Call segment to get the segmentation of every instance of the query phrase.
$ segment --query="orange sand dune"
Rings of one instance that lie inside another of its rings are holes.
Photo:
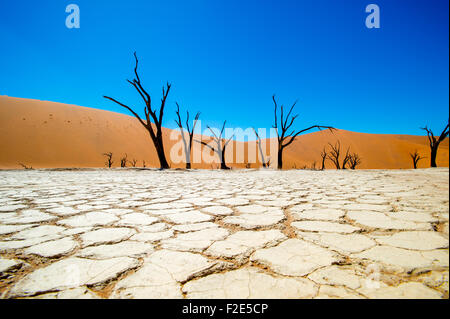
[[[105,167],[105,157],[101,154],[112,151],[115,160],[113,167],[120,166],[120,157],[127,153],[129,160],[136,159],[140,168],[144,159],[148,167],[158,167],[159,164],[154,147],[147,132],[134,117],[102,110],[58,103],[0,96],[0,168],[5,169],[21,168],[20,163],[37,168],[98,167]],[[284,168],[295,168],[310,167],[315,160],[320,167],[320,151],[329,142],[341,141],[343,154],[349,145],[352,151],[358,153],[362,158],[361,168],[413,168],[409,153],[417,149],[420,154],[428,158],[419,162],[419,167],[429,167],[429,149],[427,137],[421,136],[368,134],[339,130],[332,133],[328,131],[317,132],[300,136],[284,152]],[[447,138],[439,148],[437,162],[439,166],[449,166],[449,144]],[[173,145],[180,141],[169,139],[173,130],[165,129],[163,133],[167,158],[170,162],[170,151]],[[229,145],[228,150],[234,150],[239,146],[251,146],[256,151],[256,142],[237,142]],[[217,168],[218,164],[203,163],[193,164],[192,168]],[[245,167],[245,164],[227,163],[233,167]],[[193,152],[200,151],[200,144],[195,143]],[[171,162],[171,167],[184,167],[183,163],[175,164]],[[233,161],[233,154],[227,153],[227,161]],[[331,162],[327,161],[327,168],[332,168]],[[251,167],[259,167],[259,164],[252,164]],[[180,134],[175,131],[175,138]],[[247,151],[244,159],[247,161]]]

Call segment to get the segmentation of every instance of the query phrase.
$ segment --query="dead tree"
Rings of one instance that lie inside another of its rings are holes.
[[[357,165],[360,165],[362,160],[361,159],[358,154],[354,153],[350,155],[349,162],[350,168],[353,170],[355,170]]]
[[[346,166],[349,162],[351,158],[351,154],[349,153],[350,151],[350,147],[348,147],[348,148],[345,155],[343,159],[342,165],[342,169],[346,169]]]
[[[258,140],[257,142],[261,158],[261,163],[262,161],[263,168],[268,168],[270,160],[269,160],[266,162],[262,148],[262,144],[261,139],[255,128],[252,127],[253,130]]]
[[[416,149],[414,153],[409,153],[412,159],[413,163],[414,170],[415,169],[417,169],[417,165],[419,161],[427,157],[421,157]]]
[[[122,168],[126,167],[126,163],[128,162],[127,158],[127,154],[125,154],[125,156],[120,159],[121,164],[120,162],[120,164]]]
[[[129,161],[132,166],[132,167],[136,167],[137,163],[137,160],[135,159],[131,159],[133,160]]]
[[[107,165],[108,168],[111,168],[113,163],[115,162],[112,159],[113,153],[111,152],[106,153],[102,154],[107,157],[107,162],[106,160],[105,165]]]
[[[17,163],[24,168],[26,170],[33,170],[33,167],[32,166],[28,166],[22,163]]]
[[[143,162],[143,168],[146,168],[146,164],[145,160],[141,161]]]
[[[327,158],[328,153],[327,152],[325,147],[324,147],[321,153],[321,157],[322,161],[321,170],[324,170],[325,168],[325,162]]]
[[[328,159],[332,161],[338,170],[341,168],[340,165],[339,156],[340,158],[340,141],[337,141],[335,145],[330,144],[332,143],[327,143],[330,145],[331,149],[331,150],[327,156],[328,156]]]
[[[189,123],[189,111],[187,111],[186,125],[186,129],[188,133],[189,139],[188,144],[184,136],[184,130],[180,114],[180,109],[178,104],[176,101],[177,109],[176,113],[179,120],[175,120],[175,121],[180,129],[181,133],[181,135],[184,146],[186,157],[186,169],[191,169],[191,152],[192,148],[194,131],[198,120],[199,120],[200,112],[197,112],[195,116],[192,129],[190,128]]]
[[[440,135],[438,139],[434,136],[432,131],[427,127],[421,128],[427,132],[431,153],[430,158],[430,166],[433,167],[437,167],[436,160],[436,159],[438,148],[441,142],[445,140],[445,139],[449,134],[449,121],[446,126]]]
[[[292,116],[291,114],[293,109],[297,102],[297,101],[292,105],[286,117],[284,117],[284,107],[282,104],[280,108],[281,110],[280,124],[281,128],[281,133],[279,132],[278,125],[278,120],[277,116],[278,108],[276,100],[273,94],[272,99],[274,103],[275,110],[274,115],[274,123],[273,128],[276,130],[278,142],[278,169],[282,169],[283,154],[283,150],[293,142],[298,135],[305,132],[315,128],[320,129],[318,130],[327,129],[334,130],[334,128],[329,126],[324,126],[314,125],[308,128],[297,131],[294,130],[290,133],[286,134],[293,124],[298,115]]]
[[[196,140],[196,142],[200,143],[210,149],[218,155],[220,162],[220,169],[231,169],[226,165],[225,158],[225,154],[226,148],[227,146],[234,136],[234,135],[227,140],[223,138],[222,138],[225,127],[226,121],[224,121],[223,126],[221,130],[219,135],[217,135],[208,125],[207,127],[211,132],[213,135],[213,141],[216,143],[217,147],[214,147],[203,141]]]
[[[134,56],[136,62],[134,72],[136,77],[131,81],[127,80],[137,91],[145,103],[144,111],[146,119],[145,118],[145,123],[132,108],[108,96],[103,97],[114,102],[130,111],[146,129],[149,133],[155,147],[160,164],[160,169],[166,169],[170,167],[166,159],[164,149],[162,133],[162,124],[166,100],[172,84],[167,83],[165,88],[163,85],[162,92],[161,104],[158,115],[156,110],[153,109],[151,103],[151,98],[147,91],[143,87],[137,70],[138,68],[138,59],[135,51]],[[152,125],[152,119],[155,127],[155,130]]]

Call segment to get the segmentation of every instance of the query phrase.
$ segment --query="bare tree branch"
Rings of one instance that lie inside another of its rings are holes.
[[[144,113],[146,122],[144,122],[138,114],[129,106],[109,96],[105,96],[103,97],[125,108],[133,114],[146,129],[149,133],[155,147],[160,164],[161,169],[169,168],[169,165],[165,156],[162,134],[162,123],[166,101],[171,87],[171,86],[168,82],[165,89],[163,86],[163,96],[161,100],[161,105],[159,111],[159,115],[156,114],[156,110],[153,110],[151,104],[151,98],[149,93],[144,88],[141,83],[141,80],[138,71],[139,61],[136,52],[134,52],[135,64],[134,71],[135,79],[126,81],[133,86],[142,98],[145,104]],[[152,119],[155,125],[157,131],[154,131],[151,120]]]

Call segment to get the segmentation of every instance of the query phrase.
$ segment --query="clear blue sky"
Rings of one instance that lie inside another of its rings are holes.
[[[298,0],[294,1],[232,0],[149,1],[63,0],[18,1],[4,0],[0,2],[0,95],[47,100],[103,109],[129,114],[125,110],[102,98],[106,94],[137,107],[142,115],[143,105],[138,94],[125,80],[133,77],[134,58],[132,54],[136,50],[140,59],[140,77],[156,104],[160,99],[162,86],[167,80],[173,84],[167,107],[164,127],[175,127],[175,101],[180,102],[183,112],[187,108],[192,112],[202,111],[202,123],[217,126],[226,118],[228,125],[245,128],[252,126],[269,128],[273,123],[272,94],[276,93],[280,104],[289,105],[298,98],[296,128],[303,128],[311,124],[332,125],[338,128],[361,132],[424,135],[419,127],[428,124],[436,133],[444,128],[449,112],[449,25],[447,0]],[[372,2],[378,4],[381,11],[381,29],[365,28],[365,7]],[[65,27],[66,6],[71,3],[79,5],[81,12],[81,29],[69,29]]]

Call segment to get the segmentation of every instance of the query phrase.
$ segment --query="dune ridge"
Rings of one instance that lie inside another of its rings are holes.
[[[147,132],[134,117],[118,113],[91,108],[46,101],[0,96],[0,169],[13,169],[22,168],[20,163],[37,168],[105,167],[106,158],[101,154],[112,151],[114,158],[113,168],[120,166],[120,157],[127,154],[129,160],[136,159],[138,167],[142,167],[144,159],[147,167],[159,167],[155,149]],[[340,129],[334,132],[326,131],[315,132],[299,136],[285,151],[283,164],[285,169],[311,167],[314,160],[319,168],[321,164],[320,151],[329,143],[341,142],[341,152],[344,153],[348,146],[362,158],[362,164],[357,168],[366,169],[412,169],[412,161],[408,153],[416,151],[427,158],[419,162],[418,168],[429,167],[429,152],[428,140],[426,136],[357,133]],[[449,167],[449,143],[448,138],[440,145],[437,157],[437,164],[441,167]],[[169,152],[176,141],[170,139],[172,129],[164,128],[163,135],[167,159],[173,168],[185,167],[183,163],[171,163]],[[256,150],[256,142],[232,142],[227,149],[235,149],[243,143],[245,148],[252,147]],[[244,168],[246,163],[233,163],[234,159],[233,154],[227,154],[227,164],[234,168]],[[192,168],[218,168],[217,164],[203,163],[192,164]],[[327,160],[325,168],[333,168],[333,164]],[[199,143],[194,143],[194,152],[199,150]],[[259,162],[249,167],[260,167]],[[245,161],[247,161],[247,152],[245,152]]]

